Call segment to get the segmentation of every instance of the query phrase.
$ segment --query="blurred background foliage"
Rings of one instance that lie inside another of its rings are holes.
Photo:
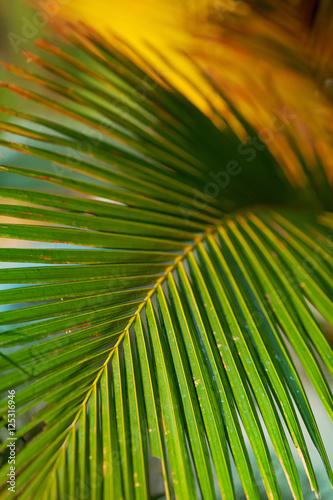
[[[171,75],[173,83],[222,127],[224,122],[213,113],[211,105],[218,106],[222,115],[238,132],[242,140],[246,140],[246,132],[238,121],[233,105],[256,130],[270,129],[272,118],[285,110],[295,117],[288,128],[274,133],[274,140],[267,140],[268,146],[287,172],[291,182],[301,188],[309,182],[322,191],[321,168],[326,170],[330,185],[326,192],[331,206],[331,187],[333,183],[333,122],[332,109],[333,87],[332,55],[333,23],[333,3],[329,0],[262,1],[258,0],[124,0],[120,2],[80,0],[23,0],[6,0],[2,7],[2,51],[4,60],[29,65],[30,56],[23,51],[39,53],[34,42],[45,35],[56,36],[57,26],[64,20],[87,22],[116,41],[120,34],[119,47],[141,60],[147,61],[154,71]],[[228,97],[229,102],[223,101],[207,82],[207,76],[214,80],[214,85]],[[7,104],[12,97],[9,93],[1,94],[0,102]],[[7,82],[16,81],[10,73],[3,77]],[[305,162],[310,174],[304,172]],[[135,47],[136,55],[128,46]]]

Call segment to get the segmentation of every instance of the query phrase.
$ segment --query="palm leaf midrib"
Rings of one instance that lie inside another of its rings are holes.
[[[187,247],[182,254],[178,256],[172,264],[168,267],[163,275],[158,280],[154,286],[149,292],[144,300],[140,305],[135,313],[131,318],[125,328],[123,333],[119,337],[114,346],[110,350],[109,354],[101,366],[80,406],[73,421],[67,429],[66,432],[67,434],[57,453],[60,453],[62,449],[66,446],[70,437],[70,433],[76,424],[90,397],[93,391],[100,379],[105,368],[110,362],[114,353],[120,346],[126,335],[129,334],[129,330],[145,307],[148,302],[168,278],[169,275],[177,268],[178,264],[184,260],[190,252],[194,251],[199,244],[205,241],[208,236],[216,231],[219,225],[223,223],[222,219],[218,225],[209,228],[195,239],[193,243]],[[57,469],[58,463],[61,459],[60,455],[54,463],[53,468],[55,470]]]

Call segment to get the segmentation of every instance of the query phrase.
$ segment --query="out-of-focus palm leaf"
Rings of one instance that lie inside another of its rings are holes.
[[[32,411],[35,417],[15,433],[19,440],[35,429],[34,437],[18,452],[16,494],[20,498],[149,499],[149,454],[161,460],[166,498],[217,498],[217,486],[224,499],[235,499],[233,461],[248,499],[260,498],[245,439],[247,435],[269,499],[282,497],[268,445],[268,436],[285,472],[294,498],[302,499],[302,491],[292,450],[296,446],[314,491],[320,492],[301,424],[305,426],[322,459],[331,483],[332,473],[319,431],[289,348],[289,342],[304,367],[327,413],[332,417],[333,400],[322,364],[332,374],[332,351],[313,312],[313,307],[332,325],[332,204],[329,173],[318,155],[315,169],[307,165],[291,131],[284,135],[287,147],[294,152],[303,179],[300,184],[273,148],[268,148],[220,87],[220,80],[196,65],[217,104],[209,101],[209,117],[177,90],[168,76],[127,56],[90,27],[66,25],[61,32],[70,44],[37,43],[47,54],[28,58],[44,69],[35,74],[6,65],[9,70],[28,81],[24,87],[8,84],[2,86],[49,109],[49,117],[6,109],[12,120],[1,123],[4,131],[24,139],[24,145],[1,138],[1,145],[55,162],[46,171],[2,165],[0,175],[19,180],[24,176],[38,180],[40,188],[36,192],[7,185],[0,189],[1,215],[15,220],[0,225],[1,237],[43,243],[43,248],[1,248],[0,260],[11,265],[0,272],[0,283],[13,285],[0,292],[0,303],[12,306],[1,315],[2,368],[1,393],[17,387],[17,417]],[[252,161],[244,155],[243,134],[257,137],[259,147]],[[13,495],[6,489],[7,466],[1,470],[2,499]],[[2,426],[6,426],[7,396],[1,402]],[[234,116],[232,124],[220,112],[224,107]],[[49,194],[49,185],[59,186],[61,195]],[[13,267],[13,263],[30,263],[29,267]]]

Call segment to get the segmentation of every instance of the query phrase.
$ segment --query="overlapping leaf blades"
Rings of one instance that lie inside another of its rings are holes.
[[[241,161],[237,148],[239,140],[228,125],[222,131],[172,86],[166,77],[150,71],[150,76],[93,31],[81,26],[77,31],[68,26],[63,33],[81,52],[80,60],[46,42],[38,43],[52,55],[46,60],[29,57],[49,70],[50,78],[10,69],[43,86],[36,93],[12,87],[14,91],[41,103],[58,113],[50,120],[8,110],[18,121],[2,124],[4,130],[24,137],[28,146],[2,141],[5,145],[56,162],[53,172],[3,166],[2,171],[40,180],[40,191],[2,187],[0,197],[20,204],[1,204],[1,215],[39,223],[1,224],[1,237],[72,245],[61,249],[0,249],[1,262],[37,264],[33,267],[0,270],[0,283],[27,285],[0,291],[1,303],[13,306],[1,314],[1,324],[10,326],[0,334],[3,348],[1,392],[17,387],[18,417],[31,409],[35,417],[16,433],[19,448],[27,436],[34,436],[17,456],[17,494],[21,498],[135,498],[149,498],[149,454],[161,458],[166,498],[216,498],[218,488],[224,498],[235,498],[231,459],[235,464],[247,497],[260,498],[241,425],[250,441],[269,499],[281,497],[262,423],[262,418],[295,498],[302,498],[300,483],[283,421],[306,468],[313,490],[319,489],[295,407],[296,406],[332,480],[332,472],[306,395],[286,345],[285,336],[296,351],[328,413],[332,416],[332,396],[315,353],[319,354],[332,375],[332,352],[308,303],[312,304],[331,324],[332,270],[331,215],[313,216],[294,210],[236,212],[248,205],[283,201],[291,189],[282,170],[266,148],[253,168],[229,177],[228,185],[220,184],[228,160]],[[6,397],[1,401],[2,425],[6,425]],[[61,195],[49,194],[48,185],[60,186]],[[0,478],[5,487],[7,469],[3,467]],[[3,487],[2,499],[11,494]]]

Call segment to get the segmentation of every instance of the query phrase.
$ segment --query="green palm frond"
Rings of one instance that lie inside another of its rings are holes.
[[[318,495],[320,490],[305,437],[305,428],[320,455],[332,485],[333,477],[323,442],[291,351],[295,351],[330,418],[333,414],[333,400],[325,370],[333,376],[332,351],[318,319],[318,313],[333,325],[332,302],[332,206],[329,174],[319,162],[317,171],[309,168],[300,155],[305,181],[302,186],[291,184],[287,169],[260,140],[255,160],[250,164],[244,157],[240,139],[228,121],[221,116],[218,104],[209,103],[212,116],[207,116],[172,84],[170,79],[133,55],[136,62],[94,31],[83,25],[62,30],[68,44],[37,43],[48,54],[28,57],[43,68],[37,74],[6,65],[11,72],[28,81],[23,88],[10,83],[1,85],[39,105],[32,114],[5,108],[0,128],[21,142],[0,139],[0,145],[50,161],[43,170],[2,165],[1,215],[7,219],[0,225],[0,237],[25,240],[24,248],[0,248],[0,261],[8,264],[0,272],[0,283],[7,285],[0,292],[0,304],[8,306],[1,315],[1,427],[7,426],[7,390],[16,389],[16,416],[25,423],[17,429],[16,488],[14,498],[29,499],[150,499],[150,455],[161,460],[166,498],[236,499],[234,464],[247,499],[262,498],[250,455],[252,449],[268,498],[281,499],[280,484],[271,458],[270,441],[282,466],[294,498],[304,498],[293,449],[300,455],[312,488]],[[214,97],[228,106],[247,135],[257,134],[211,80]],[[2,499],[14,497],[7,486],[7,462],[1,469]],[[35,179],[37,190],[23,189],[20,184],[22,178]],[[47,108],[48,118],[40,111],[41,105]]]

